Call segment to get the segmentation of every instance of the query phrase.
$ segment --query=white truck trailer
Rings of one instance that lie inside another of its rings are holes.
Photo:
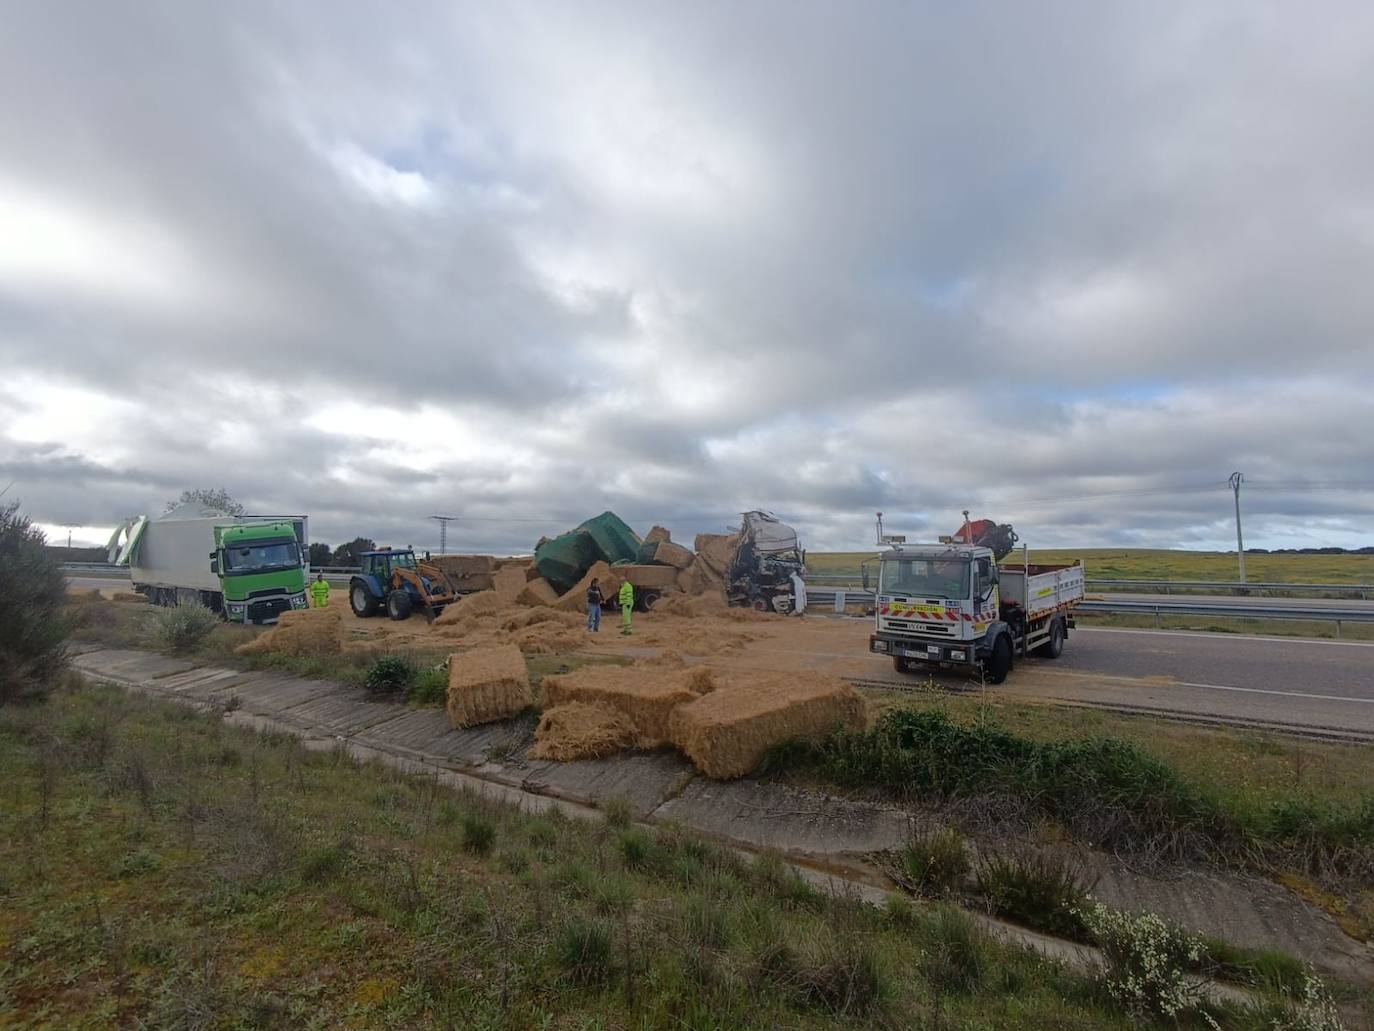
[[[990,548],[943,539],[941,543],[908,545],[893,538],[883,538],[875,600],[875,631],[870,637],[870,652],[891,656],[897,672],[907,673],[938,668],[980,670],[990,683],[1003,683],[1017,659],[1032,653],[1050,659],[1060,656],[1073,623],[1073,609],[1084,596],[1085,580],[1081,562],[1070,565],[1031,565],[1023,549],[1021,562],[998,565]]]

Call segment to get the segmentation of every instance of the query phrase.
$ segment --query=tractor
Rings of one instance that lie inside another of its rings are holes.
[[[384,608],[391,620],[405,620],[418,605],[432,621],[445,606],[457,600],[458,595],[442,570],[427,562],[418,562],[412,549],[380,549],[360,553],[360,572],[350,577],[349,598],[352,610],[359,617],[371,617]]]

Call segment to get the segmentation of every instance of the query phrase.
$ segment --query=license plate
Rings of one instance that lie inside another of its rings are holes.
[[[940,648],[937,646],[928,646],[926,650],[928,656],[938,658],[940,654]]]

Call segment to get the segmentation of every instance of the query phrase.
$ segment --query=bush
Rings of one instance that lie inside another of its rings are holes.
[[[414,676],[414,670],[405,660],[395,656],[385,656],[378,659],[369,666],[364,678],[364,686],[370,695],[388,695],[397,693],[406,689]]]
[[[1137,1015],[1175,1019],[1183,1014],[1201,1011],[1203,1000],[1201,980],[1188,972],[1199,965],[1203,955],[1203,946],[1200,940],[1152,913],[1133,914],[1114,911],[1097,902],[1089,902],[1077,914],[1093,939],[1103,951],[1105,963],[1101,976],[1102,985],[1115,1001]]]
[[[35,698],[45,694],[65,661],[64,641],[70,628],[62,610],[66,601],[65,581],[59,563],[46,551],[44,535],[19,513],[17,503],[0,508],[0,705],[26,698]]]
[[[149,634],[158,647],[174,654],[181,654],[192,650],[220,625],[219,616],[198,602],[183,600],[172,606],[163,608],[155,608],[150,612]]]
[[[993,964],[988,939],[965,913],[949,905],[941,905],[934,913],[925,930],[928,941],[922,964],[923,973],[937,993],[969,993],[982,986]]]
[[[407,702],[416,705],[442,705],[446,703],[448,683],[448,671],[442,666],[419,670],[414,676],[407,694]]]
[[[487,856],[491,851],[495,841],[496,829],[492,821],[477,815],[470,814],[463,817],[461,822],[463,837],[463,848],[467,851],[480,856]]]
[[[622,828],[628,827],[633,819],[633,809],[629,800],[623,796],[617,795],[606,799],[602,806],[606,823],[611,827]]]
[[[899,863],[911,889],[922,895],[939,895],[956,888],[971,868],[963,838],[955,829],[946,827],[934,832],[915,836],[899,855]]]
[[[603,983],[609,980],[613,969],[611,934],[603,923],[573,917],[559,931],[554,944],[555,959],[574,983],[584,985]]]
[[[1083,884],[1078,870],[1060,855],[1046,852],[1028,851],[1010,856],[988,855],[980,861],[976,874],[977,889],[995,913],[1039,930],[1072,938],[1082,938],[1087,931],[1078,912],[1088,903],[1088,888]]]
[[[641,870],[650,865],[653,848],[653,844],[646,834],[637,830],[624,830],[617,837],[617,847],[626,868],[632,870]]]

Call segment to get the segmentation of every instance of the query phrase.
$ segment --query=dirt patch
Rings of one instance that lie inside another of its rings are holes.
[[[449,660],[449,682],[447,694],[447,712],[451,727],[461,728],[508,718],[530,706],[534,702],[522,651],[513,645],[499,645],[452,655]]]
[[[816,674],[735,674],[725,679],[714,691],[676,709],[670,716],[670,738],[707,777],[727,780],[751,773],[768,749],[791,739],[822,739],[838,726],[861,727],[863,722],[863,701],[849,684]]]
[[[570,702],[545,710],[535,731],[535,744],[529,751],[530,758],[563,761],[602,758],[635,746],[637,735],[634,725],[627,715],[617,709],[598,703]]]

